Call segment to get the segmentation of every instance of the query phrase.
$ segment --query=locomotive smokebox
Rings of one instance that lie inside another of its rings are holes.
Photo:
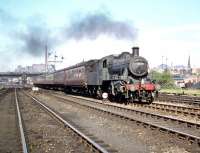
[[[132,47],[132,54],[135,58],[135,56],[139,56],[139,47]]]

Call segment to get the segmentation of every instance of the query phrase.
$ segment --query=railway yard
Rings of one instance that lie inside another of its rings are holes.
[[[93,3],[87,0],[83,1],[53,1],[49,0],[39,1],[10,1],[2,0],[0,7],[1,42],[0,47],[1,56],[0,67],[0,153],[200,153],[200,65],[199,61],[200,51],[200,37],[199,2],[195,1],[179,1],[168,2],[158,1],[154,3],[147,1],[114,1],[98,0]]]
[[[200,112],[199,99],[196,97],[190,97],[173,95],[161,94],[158,99],[151,104],[142,104],[136,103],[127,105],[105,101],[74,95],[69,95],[59,91],[39,90],[39,92],[34,92],[29,89],[5,89],[0,91],[0,101],[1,105],[0,112],[0,117],[1,121],[0,128],[0,152],[13,153],[29,152],[34,153],[47,152],[51,153],[86,152],[100,152],[104,153],[108,152],[115,153],[115,152],[126,153],[134,152],[139,153],[161,153],[159,152],[169,153],[173,152],[179,153],[200,152]]]

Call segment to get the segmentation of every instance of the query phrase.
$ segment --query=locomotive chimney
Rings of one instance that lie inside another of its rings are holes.
[[[132,47],[132,55],[135,56],[139,56],[139,47]]]

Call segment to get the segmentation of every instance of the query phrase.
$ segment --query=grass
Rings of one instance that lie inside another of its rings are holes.
[[[187,95],[191,95],[200,96],[200,89],[186,89],[176,88],[178,89],[172,88],[174,89],[161,89],[160,92],[172,93],[183,94],[183,93]]]

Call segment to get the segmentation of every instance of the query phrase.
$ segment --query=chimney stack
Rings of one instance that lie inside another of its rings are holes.
[[[132,47],[132,55],[135,56],[139,56],[139,47]]]

